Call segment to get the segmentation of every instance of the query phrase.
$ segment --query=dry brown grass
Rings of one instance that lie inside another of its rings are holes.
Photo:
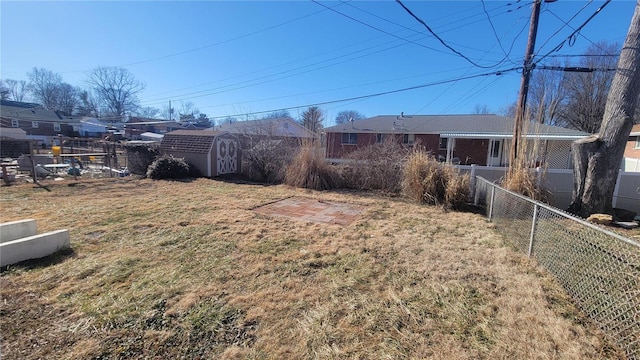
[[[324,190],[333,189],[339,186],[340,178],[336,168],[326,162],[323,154],[321,148],[317,147],[312,144],[306,144],[301,147],[287,168],[284,180],[285,184],[296,187],[318,190]]]
[[[69,228],[74,252],[10,267],[1,275],[0,332],[3,358],[199,358],[242,359],[393,359],[397,358],[474,359],[482,358],[593,359],[620,358],[620,353],[577,311],[555,281],[522,256],[510,251],[482,216],[463,213],[444,213],[441,209],[360,193],[315,192],[281,186],[244,185],[201,179],[189,183],[126,179],[103,179],[70,185],[52,182],[49,192],[26,185],[2,188],[2,221],[35,218],[41,231]],[[367,206],[367,212],[348,227],[303,222],[257,214],[252,208],[292,195]]]
[[[450,165],[436,161],[430,154],[420,150],[413,151],[404,165],[402,186],[404,194],[415,201],[431,205],[441,205],[446,209],[463,209],[469,202],[469,175],[460,175],[456,169]]]

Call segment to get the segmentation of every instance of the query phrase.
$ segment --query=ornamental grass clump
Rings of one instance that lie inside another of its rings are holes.
[[[412,153],[404,166],[402,186],[404,194],[410,198],[418,202],[430,205],[442,205],[445,209],[460,210],[468,203],[469,197],[469,176],[459,174],[457,170],[450,165],[439,162],[428,153],[418,150]]]
[[[285,184],[296,187],[305,188],[316,190],[328,190],[338,187],[340,183],[340,177],[335,167],[327,163],[320,148],[315,147],[312,145],[306,145],[301,148],[287,168],[285,175]]]

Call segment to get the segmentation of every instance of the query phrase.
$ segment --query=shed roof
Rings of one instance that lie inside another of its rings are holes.
[[[438,134],[453,137],[493,137],[497,138],[512,136],[515,121],[511,118],[490,114],[462,114],[460,115],[419,115],[407,116],[385,115],[369,118],[325,128],[326,133],[386,133],[409,134]],[[532,137],[553,138],[578,138],[590,135],[576,130],[541,124],[535,124],[535,128],[531,128],[528,132]]]
[[[177,151],[182,152],[206,154],[211,149],[216,137],[226,134],[226,132],[205,130],[177,130],[172,132],[165,134],[160,147],[161,151],[166,152]]]

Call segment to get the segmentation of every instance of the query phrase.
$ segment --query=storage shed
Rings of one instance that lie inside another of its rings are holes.
[[[219,176],[225,174],[233,174],[238,173],[240,160],[241,161],[237,138],[233,135],[226,132],[203,130],[176,130],[165,135],[161,142],[160,151],[163,154],[167,154],[177,158],[184,158],[186,162],[196,168],[203,176],[210,177]]]

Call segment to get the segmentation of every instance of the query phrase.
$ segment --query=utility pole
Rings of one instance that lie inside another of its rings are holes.
[[[524,59],[521,84],[519,94],[516,110],[514,125],[513,137],[510,155],[509,168],[510,174],[516,162],[518,155],[518,149],[522,134],[523,126],[525,120],[527,97],[531,73],[534,67],[533,58],[539,19],[541,4],[542,0],[534,0],[533,5],[528,38],[528,43]],[[547,2],[553,2],[554,1],[544,0]]]
[[[172,115],[171,100],[169,100],[169,121],[173,120],[172,119]]]

